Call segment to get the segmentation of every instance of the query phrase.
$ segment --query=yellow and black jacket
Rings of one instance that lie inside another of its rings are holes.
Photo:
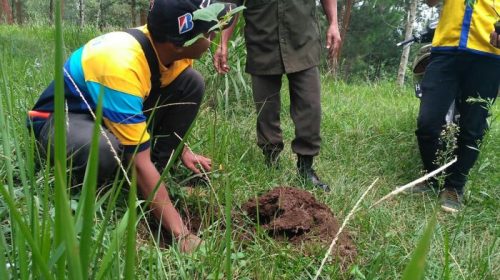
[[[494,9],[500,12],[500,1],[488,0],[478,0],[472,6],[466,5],[464,0],[444,0],[439,23],[435,33],[432,45],[432,52],[443,52],[464,51],[494,57],[500,60],[500,49],[493,47],[489,42],[490,38],[490,34],[494,29],[494,24],[498,19]]]

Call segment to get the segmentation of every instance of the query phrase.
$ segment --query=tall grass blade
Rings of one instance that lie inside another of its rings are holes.
[[[112,188],[109,192],[110,197],[106,206],[106,211],[103,219],[100,226],[101,228],[96,239],[95,244],[102,244],[104,241],[104,237],[107,232],[108,228],[108,224],[111,220],[111,217],[116,204],[116,202],[121,191],[124,181],[122,180],[120,181],[115,179]],[[97,269],[99,261],[101,263],[101,267],[103,266],[102,261],[105,256],[101,256],[104,250],[110,248],[106,248],[103,246],[96,246],[93,251],[91,257],[94,261],[93,267]],[[94,269],[90,278],[92,279],[96,279],[96,274],[99,273],[96,269]],[[99,272],[101,269],[99,267]]]
[[[1,229],[0,231],[0,279],[9,279],[9,275],[7,269],[8,265],[6,257],[6,245],[4,233]]]
[[[82,230],[80,240],[81,245],[80,254],[83,279],[88,279],[89,265],[90,265],[92,250],[92,236],[94,232],[94,224],[95,202],[96,193],[97,175],[99,160],[99,144],[102,115],[102,107],[104,91],[101,87],[101,91],[99,95],[96,113],[96,118],[91,143],[89,157],[83,184],[82,196],[80,198],[84,205],[76,215],[82,217]],[[79,220],[77,217],[77,225]]]
[[[449,243],[450,245],[449,235],[447,231],[445,229],[444,242],[444,255],[445,253],[443,275],[442,279],[446,280],[450,280],[450,248]]]
[[[130,188],[129,195],[129,203],[128,208],[129,214],[128,223],[126,251],[125,270],[124,279],[130,280],[135,278],[135,271],[136,237],[136,225],[137,215],[136,211],[137,189],[137,177],[135,169],[133,169],[132,183]]]
[[[97,273],[97,277],[93,279],[106,279],[105,276],[114,260],[115,255],[117,255],[119,248],[119,243],[122,239],[124,235],[127,228],[129,219],[130,211],[127,210],[122,219],[119,223],[116,229],[111,233],[112,239],[111,243],[108,248],[106,253],[100,262],[101,264]]]
[[[57,278],[60,279],[66,278],[66,261],[68,261],[70,278],[75,279],[82,279],[82,273],[78,242],[76,236],[74,226],[74,222],[66,192],[67,190],[66,165],[66,134],[65,121],[66,117],[65,112],[64,86],[63,73],[63,35],[61,17],[61,4],[60,0],[56,0],[55,51],[55,94],[54,117],[55,121],[54,154],[55,184],[55,231],[56,247],[60,246],[64,241],[67,251],[65,254],[57,263]]]
[[[225,245],[226,255],[225,261],[226,279],[232,279],[232,262],[231,258],[232,252],[232,220],[231,216],[232,204],[232,195],[233,193],[231,188],[231,184],[227,182],[225,184],[225,220],[226,225],[225,240]]]
[[[43,175],[43,183],[42,190],[43,188],[42,207],[42,215],[41,222],[42,220],[41,231],[41,238],[40,236],[41,244],[41,252],[44,259],[49,259],[51,251],[51,247],[52,243],[51,238],[51,230],[53,222],[54,222],[50,214],[49,182],[50,166],[50,160],[47,160],[44,168]],[[51,145],[47,145],[47,159],[50,159],[52,152]]]
[[[425,271],[425,267],[427,256],[430,246],[432,237],[437,221],[437,212],[435,211],[426,228],[423,235],[420,240],[414,252],[410,261],[406,267],[403,273],[402,280],[419,280],[424,278]]]
[[[29,214],[26,220],[31,220],[30,217],[33,217],[32,208],[33,210],[32,203],[33,199],[28,187],[24,166],[24,161],[19,144],[17,133],[10,133],[14,125],[10,122],[4,121],[5,125],[4,128],[4,132],[8,140],[4,141],[5,145],[9,147],[12,145],[6,143],[11,141],[15,152],[9,154],[14,154],[18,166],[17,171],[20,176],[24,192],[24,198],[29,206],[30,206],[28,210]],[[26,249],[25,239],[22,233],[17,229],[17,225],[15,223],[14,226],[13,235],[15,235],[15,240],[14,247],[17,252],[17,270],[19,273],[20,279],[26,280],[29,276],[29,258]],[[6,111],[2,110],[0,114],[4,115],[4,111],[7,116],[13,116],[13,110],[12,99],[10,98],[11,94],[6,91],[5,93],[6,99]],[[9,162],[14,160],[13,158],[7,161],[11,169],[13,168],[13,164]],[[33,222],[31,225],[32,231],[30,232],[34,233],[33,228]],[[15,186],[11,184],[11,191]],[[13,177],[13,174],[8,175]]]
[[[19,229],[22,233],[28,244],[30,245],[34,259],[37,263],[45,279],[53,279],[53,278],[46,264],[46,259],[42,258],[37,244],[33,237],[31,236],[29,227],[24,222],[21,214],[18,210],[17,206],[14,201],[12,197],[6,189],[2,186],[0,186],[0,193],[2,196],[4,201],[7,205],[10,211],[10,214],[13,220],[18,226]]]
[[[8,96],[8,92],[6,76],[5,71],[3,65],[0,60],[0,69],[2,73],[2,77],[3,85],[4,92],[0,94],[0,127],[4,130],[2,134],[2,140],[3,154],[6,156],[12,154],[10,130],[10,124],[7,120],[6,115],[7,117],[6,111],[3,106],[8,107],[9,102],[3,101],[3,96]],[[14,257],[19,257],[20,259],[18,263],[16,260],[16,264],[21,262],[24,258],[18,254],[24,254],[24,252],[20,253],[19,248],[20,244],[24,245],[24,240],[18,240],[19,236],[16,222],[12,218],[12,213],[10,219],[10,223],[12,227],[11,234],[12,243],[12,247],[14,250]],[[7,182],[9,190],[10,196],[14,197],[14,191],[13,160],[12,158],[8,158],[4,161],[7,174]],[[19,272],[23,272],[25,270],[20,268]],[[0,184],[0,188],[4,188],[2,184]],[[14,273],[15,277],[21,277]]]
[[[17,259],[18,268],[20,275],[20,279],[25,280],[27,280],[29,276],[28,259],[28,257],[26,247],[26,242],[22,232],[20,230],[16,230],[16,237],[17,241],[16,244],[17,248],[16,249],[18,253],[18,261]]]
[[[59,247],[63,244],[64,228],[64,223],[62,213],[66,199],[65,192],[66,194],[66,147],[64,101],[64,85],[62,69],[63,65],[63,52],[62,47],[63,45],[61,17],[61,5],[60,0],[56,0],[55,21],[56,25],[55,32],[55,74],[54,83],[55,81],[54,112],[55,127],[54,138],[54,157],[55,179],[55,226],[54,230],[55,248]],[[58,259],[56,271],[56,278],[61,279],[66,276],[66,268],[65,257]]]

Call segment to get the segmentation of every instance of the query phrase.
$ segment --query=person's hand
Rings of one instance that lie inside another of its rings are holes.
[[[495,31],[493,31],[490,35],[490,44],[496,48],[500,48],[500,34]]]
[[[199,237],[191,233],[181,236],[178,240],[179,244],[179,248],[182,253],[190,253],[194,251],[201,245],[202,241]]]
[[[228,55],[227,50],[227,46],[221,44],[217,49],[214,55],[213,60],[214,66],[218,74],[226,74],[230,69],[230,68],[227,63],[227,57]]]
[[[340,48],[341,40],[339,29],[337,24],[330,24],[330,25],[327,31],[326,38],[326,47],[328,50],[328,55],[331,61],[333,62],[337,55]]]
[[[197,166],[202,167],[203,171],[207,172],[211,170],[211,159],[208,158],[194,153],[189,149],[185,148],[182,153],[181,158],[181,160],[185,167],[189,169],[195,173],[195,174],[199,174],[203,173],[197,168]]]

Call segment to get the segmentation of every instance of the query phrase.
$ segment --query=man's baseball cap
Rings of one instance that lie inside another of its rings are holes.
[[[217,21],[194,20],[193,13],[198,10],[207,8],[211,5],[218,3],[222,4],[223,8],[216,17],[220,19],[225,16],[228,12],[236,7],[234,4],[229,3],[217,2],[209,0],[151,0],[147,21],[148,29],[154,41],[159,42],[171,42],[177,45],[181,45],[200,34],[208,32],[211,28],[217,24]],[[224,27],[230,26],[232,21],[231,22]]]

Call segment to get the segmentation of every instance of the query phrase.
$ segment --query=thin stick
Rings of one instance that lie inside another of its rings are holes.
[[[425,181],[443,171],[457,161],[457,160],[456,156],[454,159],[441,167],[429,173],[424,176],[413,181],[403,186],[397,188],[390,193],[385,196],[372,205],[370,208],[374,207],[380,203],[414,186]]]
[[[378,177],[368,188],[363,194],[354,206],[345,219],[343,223],[332,242],[331,242],[330,246],[323,259],[321,265],[316,274],[314,280],[317,280],[327,260],[330,255],[335,244],[343,230],[347,224],[351,217],[356,211],[359,205],[366,195],[372,188],[378,180]]]

